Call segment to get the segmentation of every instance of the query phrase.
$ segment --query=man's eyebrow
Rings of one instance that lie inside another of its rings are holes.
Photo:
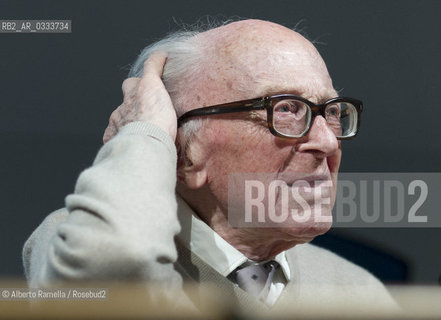
[[[267,96],[269,96],[281,94],[291,94],[299,96],[303,98],[311,101],[314,100],[319,104],[321,104],[333,98],[338,97],[338,93],[334,88],[333,90],[323,94],[318,95],[314,95],[310,93],[305,90],[298,90],[300,89],[294,90],[293,89],[287,90],[271,88],[266,90],[265,90],[263,95],[262,96],[262,97]]]
[[[304,90],[296,89],[292,90],[294,89],[285,90],[280,88],[273,88],[269,87],[271,88],[266,88],[263,92],[265,93],[260,96],[271,96],[281,94],[291,94],[303,97],[307,94],[306,93]]]
[[[331,93],[328,94],[324,96],[319,97],[318,102],[318,104],[322,104],[334,98],[338,97],[338,94],[335,90],[335,92],[331,94]]]

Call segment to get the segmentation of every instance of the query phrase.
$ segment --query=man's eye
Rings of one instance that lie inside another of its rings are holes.
[[[299,105],[298,107],[297,103],[293,102],[289,101],[291,102],[283,102],[278,104],[276,108],[276,111],[282,113],[292,113],[294,114],[298,112],[299,110]]]
[[[341,116],[341,110],[339,106],[337,105],[330,105],[326,110],[326,116],[329,117],[336,118],[340,118]]]
[[[300,101],[296,100],[287,99],[281,101],[275,105],[273,110],[274,112],[274,118],[276,122],[283,121],[287,121],[288,123],[294,121],[300,121],[304,122],[308,114],[308,106],[304,103]]]
[[[279,109],[278,111],[281,112],[294,112],[293,107],[289,105],[282,105]]]

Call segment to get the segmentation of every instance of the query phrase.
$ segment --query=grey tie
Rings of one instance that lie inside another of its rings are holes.
[[[236,271],[236,281],[240,288],[249,293],[258,299],[263,301],[267,298],[274,275],[276,267],[278,266],[278,263],[274,261],[272,261],[262,264],[254,264],[240,269]]]

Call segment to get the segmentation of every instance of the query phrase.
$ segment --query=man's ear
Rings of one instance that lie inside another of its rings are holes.
[[[198,189],[202,187],[206,184],[207,180],[207,172],[205,155],[201,148],[197,142],[192,141],[184,147],[183,146],[178,148],[178,155],[177,174],[178,180],[191,189]]]

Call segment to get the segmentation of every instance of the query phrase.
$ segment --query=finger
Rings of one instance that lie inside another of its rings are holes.
[[[140,80],[140,78],[136,78],[132,77],[124,80],[122,84],[122,91],[125,97],[126,96],[127,96],[137,87]]]
[[[142,79],[148,78],[153,75],[159,78],[161,78],[166,60],[168,55],[164,52],[153,52],[150,57],[145,61],[144,66]]]
[[[120,110],[123,105],[121,105],[114,110],[109,118],[109,121],[108,126],[105,131],[103,137],[103,142],[105,143],[110,140],[113,136],[117,134],[118,130],[118,123],[121,117],[120,114]]]
[[[108,142],[115,134],[116,132],[114,127],[110,125],[106,128],[106,129],[103,136],[103,142],[104,144]]]

